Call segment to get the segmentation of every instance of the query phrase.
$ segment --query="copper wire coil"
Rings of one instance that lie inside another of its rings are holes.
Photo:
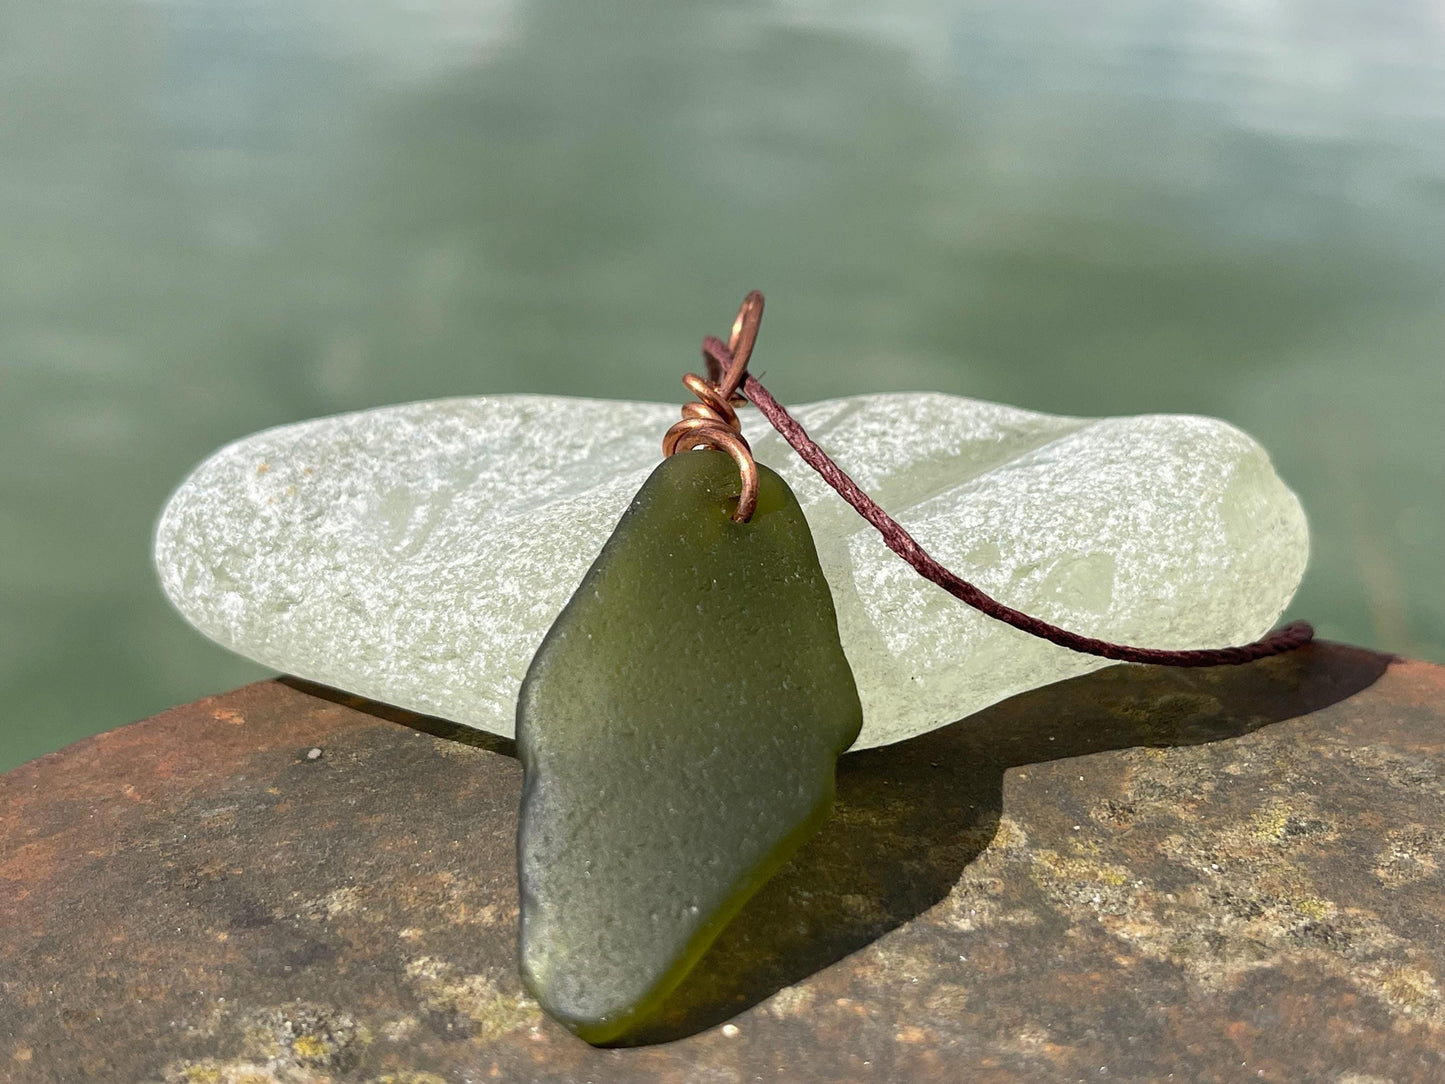
[[[756,508],[758,491],[758,469],[745,438],[729,429],[720,427],[704,421],[702,426],[685,430],[672,442],[674,451],[684,451],[701,446],[727,452],[738,466],[742,490],[732,518],[735,523],[747,523]]]
[[[663,453],[669,457],[679,451],[705,447],[725,452],[733,458],[739,469],[742,491],[732,518],[737,523],[747,523],[756,508],[759,472],[748,443],[743,436],[735,407],[746,401],[735,392],[744,378],[764,306],[762,295],[754,290],[745,300],[734,323],[728,346],[730,364],[711,381],[692,372],[683,377],[683,383],[698,399],[682,406],[683,417],[668,430],[663,439]],[[711,354],[704,350],[711,370],[718,368]]]

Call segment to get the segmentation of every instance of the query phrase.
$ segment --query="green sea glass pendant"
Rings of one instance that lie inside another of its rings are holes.
[[[655,1011],[742,905],[821,824],[833,800],[836,759],[855,739],[863,721],[855,683],[840,644],[834,607],[802,510],[782,479],[762,465],[757,508],[748,523],[731,521],[740,491],[739,473],[728,455],[708,448],[667,457],[649,477],[540,647],[522,684],[517,721],[518,752],[525,770],[519,834],[522,972],[526,985],[548,1012],[590,1043],[621,1041]]]

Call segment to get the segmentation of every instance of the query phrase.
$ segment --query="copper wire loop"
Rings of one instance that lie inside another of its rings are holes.
[[[754,290],[745,299],[734,322],[728,347],[730,362],[723,370],[705,344],[704,351],[712,380],[690,372],[683,379],[683,385],[698,398],[682,407],[683,417],[668,430],[663,439],[663,455],[670,457],[676,452],[705,447],[725,452],[733,458],[739,469],[742,491],[732,518],[737,523],[747,523],[756,508],[759,473],[749,445],[743,435],[735,407],[746,401],[736,391],[744,379],[763,311],[763,296]]]

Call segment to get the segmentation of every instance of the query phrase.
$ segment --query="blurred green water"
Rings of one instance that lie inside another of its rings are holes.
[[[721,330],[746,288],[765,289],[770,313],[756,363],[785,402],[887,389],[937,389],[1066,413],[1197,412],[1226,417],[1262,439],[1310,512],[1316,551],[1293,614],[1314,619],[1322,635],[1445,661],[1445,511],[1445,10],[1432,0],[1306,2],[985,0],[964,4],[550,2],[546,0],[214,0],[185,2],[0,0],[0,747],[0,767],[262,673],[193,634],[162,600],[149,567],[150,527],[169,490],[213,447],[264,426],[400,400],[482,392],[535,391],[672,400],[702,332]]]

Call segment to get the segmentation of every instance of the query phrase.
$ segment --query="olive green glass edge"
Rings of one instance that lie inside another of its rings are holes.
[[[729,894],[727,901],[697,933],[672,968],[663,975],[650,994],[628,1013],[595,1023],[573,1020],[548,1009],[549,1013],[588,1043],[599,1046],[619,1044],[648,1023],[667,1003],[669,997],[704,956],[721,933],[744,906],[771,877],[778,872],[809,839],[816,834],[828,817],[835,797],[835,783],[830,775],[827,793],[819,806],[789,834],[761,864],[744,876]],[[529,992],[538,996],[524,967],[523,980]]]

